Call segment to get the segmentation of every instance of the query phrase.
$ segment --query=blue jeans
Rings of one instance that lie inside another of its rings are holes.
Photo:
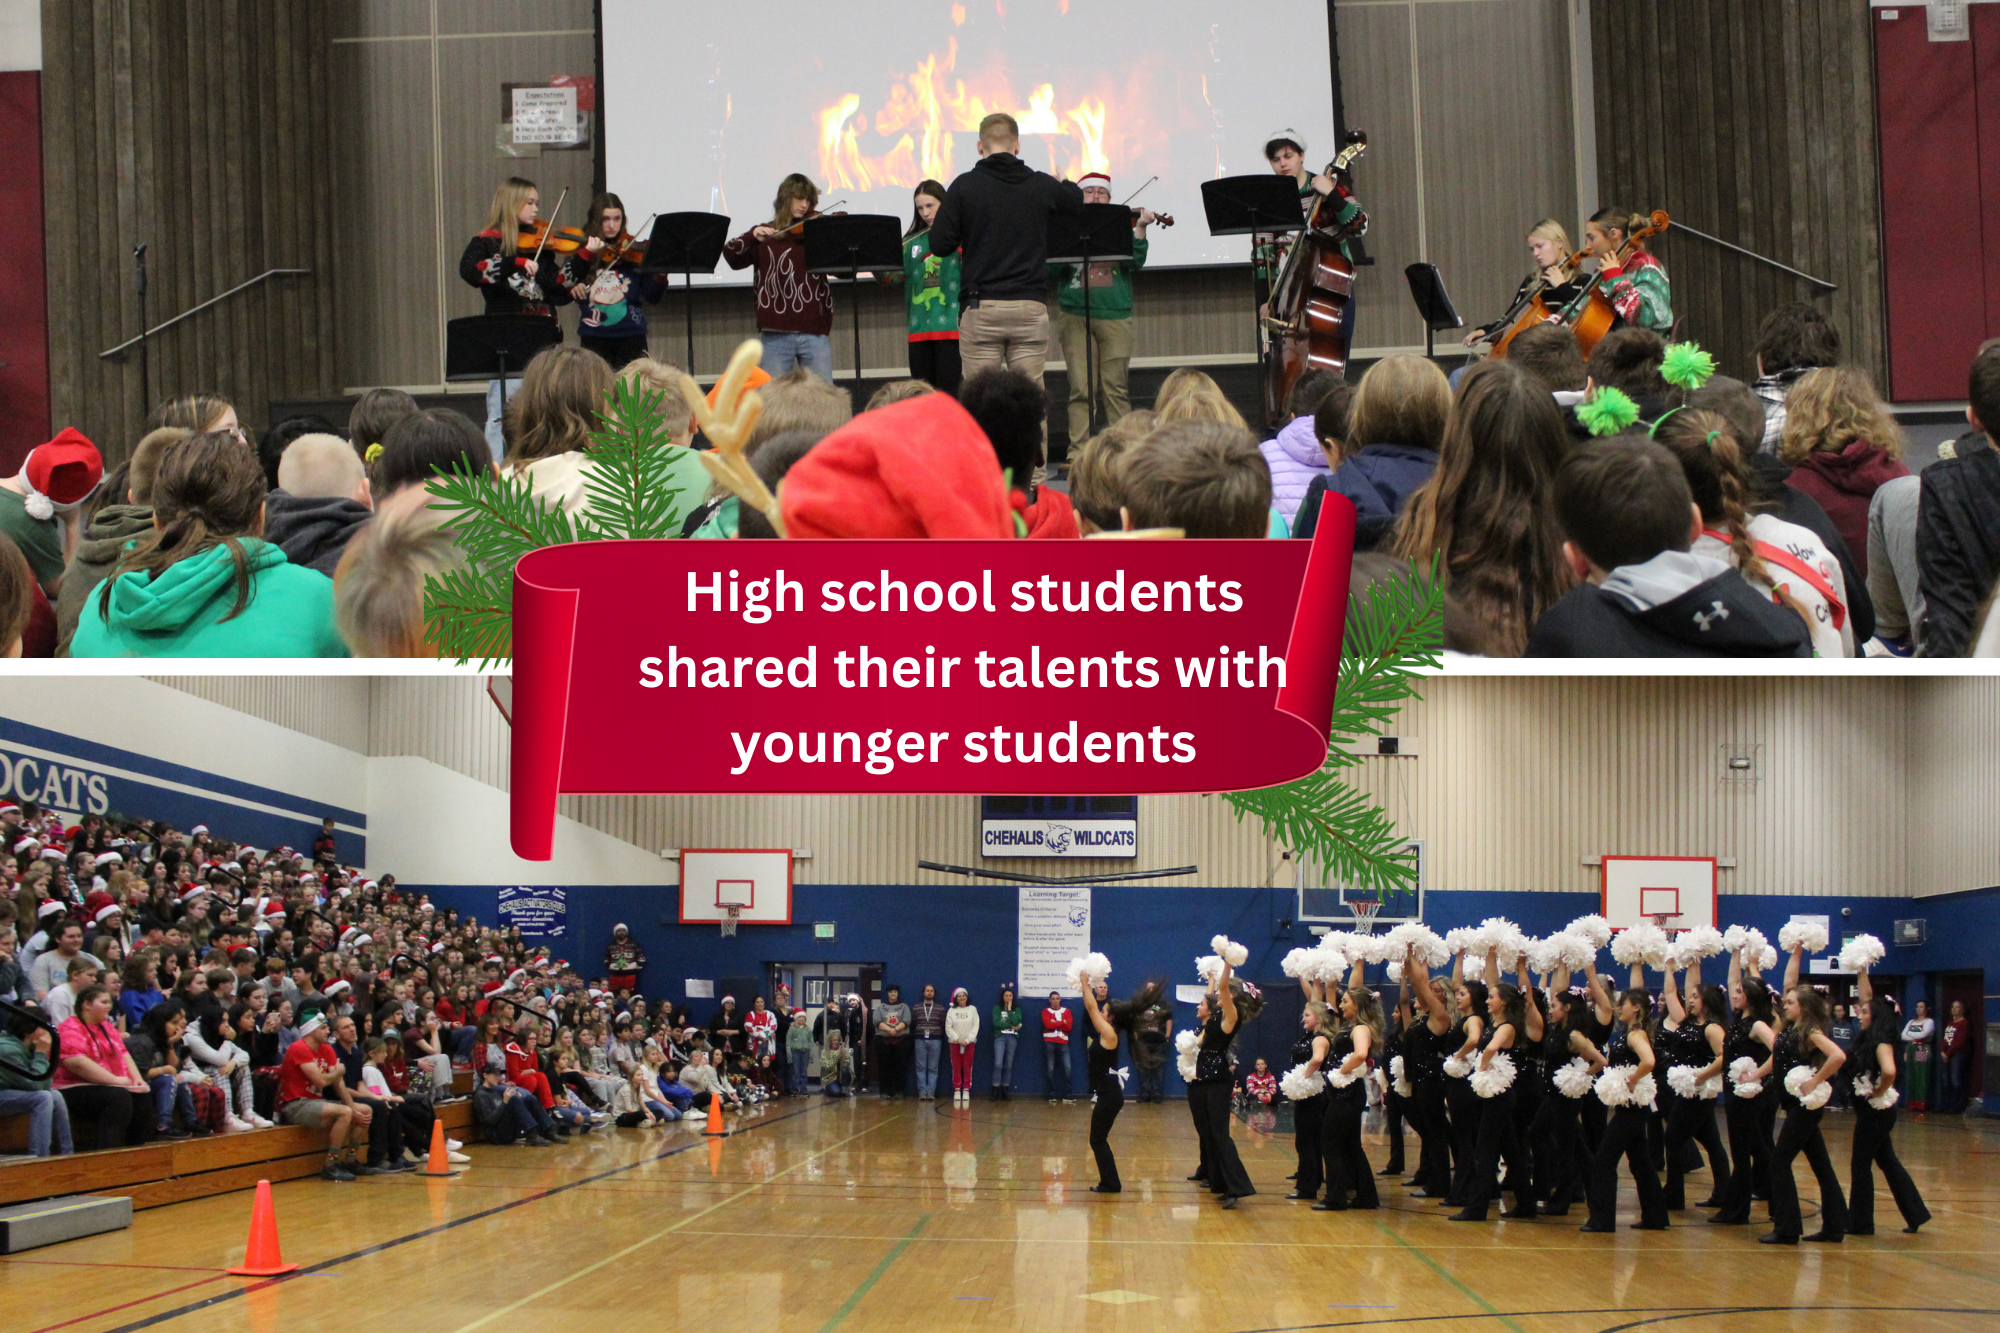
[[[504,383],[500,380],[489,381],[487,395],[488,414],[485,429],[485,434],[494,463],[499,463],[504,457],[505,445],[503,426],[505,403],[521,387],[522,379],[510,376]]]
[[[915,1043],[918,1087],[920,1097],[931,1098],[935,1095],[943,1043],[940,1038],[918,1038]]]
[[[66,1102],[59,1093],[48,1089],[31,1091],[0,1088],[0,1117],[25,1114],[29,1117],[28,1154],[39,1157],[50,1155],[52,1137],[56,1154],[67,1155],[74,1151]]]
[[[1002,1033],[995,1036],[992,1086],[997,1089],[1010,1089],[1018,1037],[1018,1033]]]
[[[809,1048],[790,1051],[791,1078],[792,1092],[802,1095],[808,1091],[808,1071],[810,1052]]]
[[[154,1099],[156,1127],[161,1130],[169,1128],[176,1106],[180,1111],[184,1127],[191,1129],[199,1124],[191,1092],[187,1085],[180,1083],[173,1075],[162,1075],[148,1080]]]
[[[1043,1044],[1045,1067],[1045,1081],[1046,1095],[1050,1098],[1071,1099],[1071,1072],[1069,1052],[1067,1041],[1059,1043],[1045,1040]]]
[[[760,330],[759,337],[764,348],[759,366],[775,379],[800,365],[829,382],[833,376],[833,362],[830,336]]]

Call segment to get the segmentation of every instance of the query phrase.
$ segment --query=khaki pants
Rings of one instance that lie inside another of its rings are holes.
[[[1132,342],[1130,318],[1094,318],[1089,322],[1088,339],[1091,344],[1089,370],[1094,373],[1103,409],[1103,426],[1111,426],[1130,411],[1128,376]],[[1057,325],[1069,382],[1068,413],[1069,436],[1072,452],[1090,436],[1090,396],[1086,382],[1086,322],[1082,316],[1061,311]]]
[[[961,312],[959,345],[963,378],[968,379],[983,370],[1002,365],[1018,371],[1041,384],[1048,353],[1049,321],[1047,305],[1039,301],[984,301]]]

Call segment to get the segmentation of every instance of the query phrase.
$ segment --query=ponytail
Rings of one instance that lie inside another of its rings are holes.
[[[263,470],[251,449],[230,433],[212,432],[191,437],[170,447],[162,456],[154,490],[154,514],[158,527],[125,552],[104,581],[98,599],[100,616],[109,623],[109,604],[118,580],[129,573],[156,577],[178,563],[223,545],[229,552],[234,566],[235,602],[224,621],[245,612],[255,594],[249,557],[241,539],[257,528],[266,492]]]

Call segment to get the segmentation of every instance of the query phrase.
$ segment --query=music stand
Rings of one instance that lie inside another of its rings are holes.
[[[636,271],[643,274],[658,273],[684,275],[687,354],[686,373],[695,375],[694,353],[692,277],[696,273],[712,273],[721,257],[731,220],[728,216],[699,212],[664,213],[656,219],[645,244],[645,258]]]
[[[1201,183],[1204,209],[1211,236],[1296,232],[1305,229],[1304,211],[1295,179],[1273,173],[1228,177]],[[1254,242],[1250,269],[1253,291],[1253,351],[1261,363],[1263,357],[1263,331],[1256,319],[1258,303]]]
[[[803,229],[808,274],[847,278],[855,289],[851,298],[855,354],[854,388],[858,402],[862,368],[858,289],[860,272],[875,270],[902,270],[902,219],[889,215],[854,214],[807,219]]]
[[[1089,435],[1097,434],[1099,389],[1094,376],[1094,348],[1089,265],[1094,262],[1129,261],[1133,258],[1133,212],[1129,206],[1114,204],[1083,204],[1080,211],[1060,211],[1050,218],[1046,242],[1047,263],[1079,265],[1083,293],[1086,340],[1085,382],[1088,406]],[[1083,442],[1071,441],[1072,449]]]
[[[506,382],[511,374],[517,376],[541,349],[562,343],[561,326],[550,316],[506,314],[461,317],[447,322],[445,377],[447,381],[499,381],[501,385],[501,406],[504,413],[507,395]]]
[[[1433,336],[1435,332],[1460,328],[1464,323],[1452,304],[1439,271],[1434,264],[1419,262],[1407,266],[1405,273],[1413,299],[1426,326],[1426,358],[1434,359]]]

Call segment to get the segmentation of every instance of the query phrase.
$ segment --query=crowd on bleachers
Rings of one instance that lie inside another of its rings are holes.
[[[2000,653],[1988,614],[2000,576],[2000,462],[1989,423],[2000,417],[2000,342],[1983,346],[1968,373],[1969,429],[1918,475],[1903,464],[1904,435],[1864,371],[1842,361],[1839,332],[1811,305],[1777,309],[1761,328],[1751,382],[1718,375],[1708,354],[1639,326],[1614,330],[1585,358],[1557,325],[1530,330],[1450,383],[1434,361],[1391,355],[1352,383],[1322,370],[1305,373],[1291,390],[1289,423],[1261,444],[1211,377],[1190,368],[1173,372],[1154,401],[1076,446],[1056,483],[1046,481],[1044,389],[1007,368],[972,375],[952,397],[914,380],[888,384],[854,417],[847,392],[802,369],[756,385],[764,406],[744,449],[750,467],[777,498],[776,520],[712,482],[699,456],[708,446],[669,366],[643,357],[617,371],[588,348],[553,346],[535,357],[506,410],[502,459],[468,418],[384,389],[363,396],[342,434],[314,417],[283,420],[255,439],[225,399],[198,394],[161,405],[148,432],[107,475],[98,448],[72,429],[33,451],[18,475],[0,479],[0,649],[77,656],[423,656],[439,651],[423,614],[425,579],[464,565],[437,474],[457,470],[521,489],[587,525],[593,469],[620,379],[655,397],[677,532],[690,538],[1075,537],[1122,529],[1173,530],[1187,537],[1311,536],[1329,493],[1355,504],[1363,581],[1437,567],[1447,593],[1447,645],[1456,652],[1502,656],[1958,656]]]

